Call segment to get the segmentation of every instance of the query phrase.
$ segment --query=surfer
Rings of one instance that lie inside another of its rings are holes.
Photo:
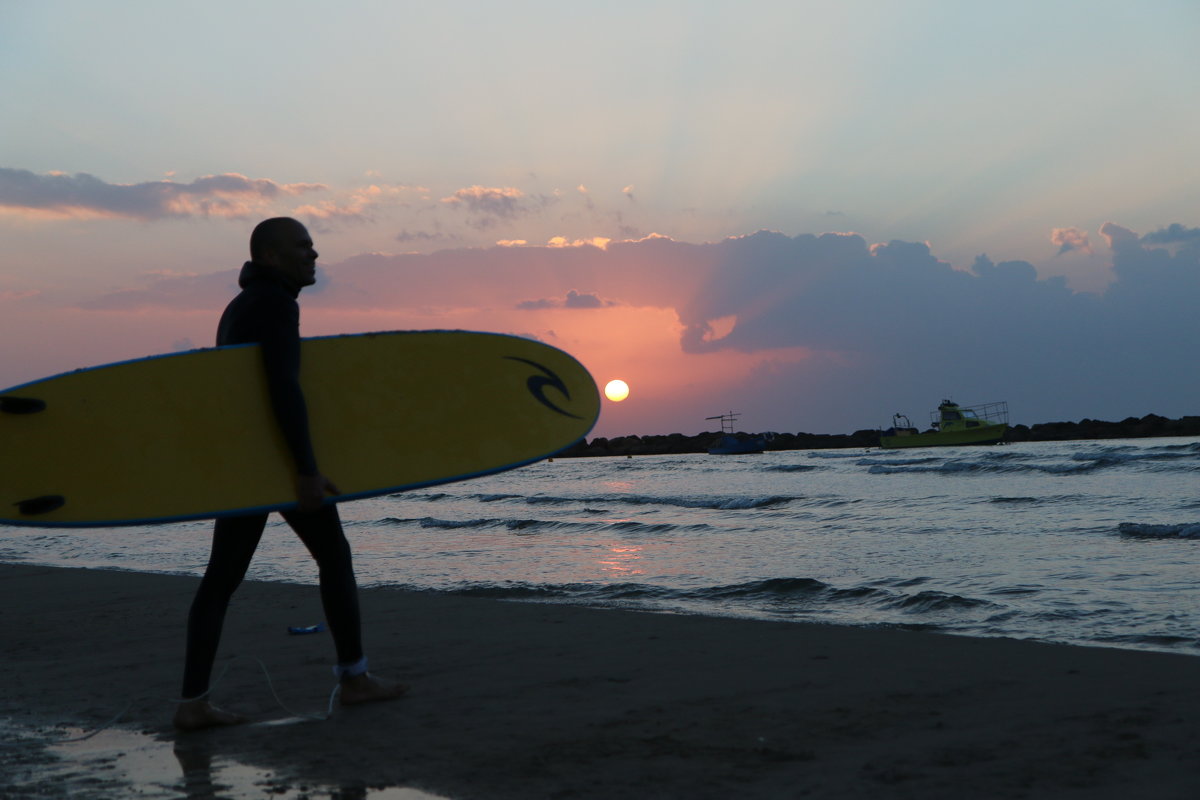
[[[272,410],[295,463],[297,507],[281,514],[318,563],[321,598],[339,661],[334,670],[340,682],[340,703],[348,705],[395,698],[406,692],[407,686],[383,681],[369,673],[361,642],[361,627],[356,584],[349,548],[335,504],[322,504],[326,496],[340,493],[334,483],[319,471],[310,438],[306,406],[299,381],[300,353],[298,293],[314,283],[317,254],[306,226],[293,219],[280,217],[262,221],[251,234],[250,256],[239,276],[241,291],[227,306],[218,325],[217,345],[259,343]],[[215,707],[207,699],[210,678],[228,603],[246,573],[269,516],[264,512],[215,520],[210,559],[189,613],[182,697],[173,721],[177,728],[188,730],[246,722],[244,716]]]

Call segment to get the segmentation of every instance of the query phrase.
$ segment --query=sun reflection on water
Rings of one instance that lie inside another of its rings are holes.
[[[645,573],[638,563],[642,557],[644,548],[640,545],[624,543],[606,545],[606,555],[597,561],[605,572],[615,573],[625,575],[640,575]]]

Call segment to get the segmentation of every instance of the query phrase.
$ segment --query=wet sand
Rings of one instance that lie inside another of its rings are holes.
[[[1194,798],[1200,793],[1200,659],[1190,656],[947,636],[918,632],[693,617],[429,595],[380,589],[363,591],[365,637],[374,672],[412,684],[411,696],[393,703],[335,711],[327,722],[295,721],[277,705],[254,657],[265,662],[280,698],[295,710],[323,715],[333,684],[329,634],[289,636],[286,628],[322,621],[316,587],[246,583],[231,607],[217,670],[233,659],[214,700],[265,723],[178,736],[169,726],[181,666],[184,622],[196,578],[0,564],[0,721],[34,736],[50,736],[55,725],[89,730],[123,710],[121,730],[174,754],[174,761],[140,776],[94,765],[69,747],[54,756],[34,745],[0,747],[0,797],[66,797],[89,785],[92,797],[183,796],[206,780],[229,786],[230,763],[255,771],[258,794],[285,797],[333,786],[341,797],[400,798],[402,786],[457,800],[523,798],[1076,798]]]

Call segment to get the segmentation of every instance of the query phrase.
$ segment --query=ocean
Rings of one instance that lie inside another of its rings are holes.
[[[361,585],[528,601],[626,607],[664,612],[867,626],[895,626],[971,636],[994,636],[1200,654],[1200,438],[1019,443],[982,448],[786,451],[740,456],[687,455],[550,460],[502,474],[341,505]],[[207,559],[209,521],[135,528],[63,529],[0,527],[0,562],[200,575]],[[315,584],[315,567],[301,544],[275,514],[248,575],[249,579]]]

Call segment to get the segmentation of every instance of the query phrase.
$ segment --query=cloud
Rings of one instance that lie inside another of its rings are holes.
[[[1061,256],[1069,252],[1076,251],[1088,254],[1092,253],[1087,232],[1077,228],[1053,228],[1051,234],[1051,242],[1059,247],[1057,255]]]
[[[78,304],[79,308],[92,311],[131,311],[152,308],[166,308],[182,310],[199,310],[221,308],[238,292],[237,280],[240,269],[198,275],[146,273],[143,285],[118,289],[84,300]]]
[[[954,268],[923,242],[870,242],[858,234],[832,233],[791,236],[768,231],[697,245],[656,235],[633,241],[611,241],[606,248],[534,246],[449,249],[427,254],[363,255],[325,266],[332,278],[321,292],[304,296],[306,319],[384,319],[400,324],[556,331],[573,349],[583,326],[603,327],[606,347],[620,348],[629,363],[641,358],[645,342],[604,317],[620,313],[656,320],[661,341],[674,341],[670,362],[647,369],[648,378],[667,373],[711,375],[717,363],[771,365],[733,372],[714,408],[730,402],[755,413],[755,423],[783,430],[840,431],[883,424],[898,410],[917,415],[946,395],[965,402],[1007,399],[1018,422],[1089,418],[1114,419],[1151,412],[1171,416],[1196,413],[1200,374],[1187,369],[1200,330],[1193,300],[1200,295],[1200,248],[1163,248],[1161,240],[1192,241],[1193,228],[1167,228],[1146,237],[1110,221],[1099,232],[1109,243],[1115,281],[1101,294],[1072,291],[1062,278],[1043,278],[1031,262],[977,256],[969,271]],[[234,271],[204,276],[146,276],[141,287],[93,299],[92,309],[219,308],[233,295]]]
[[[1111,222],[1105,222],[1098,231],[1105,238],[1110,248],[1115,251],[1137,247],[1139,238],[1133,231]]]
[[[0,288],[0,302],[5,301],[19,301],[37,297],[42,294],[41,290],[33,289],[8,289]]]
[[[562,305],[561,301],[547,298],[523,301],[516,305],[516,309],[527,311],[534,311],[560,308]]]
[[[445,251],[423,256],[354,260],[336,266],[336,286],[360,288],[358,295],[331,291],[328,302],[352,302],[363,295],[382,308],[391,303],[414,307],[505,307],[533,314],[619,299],[622,308],[670,309],[677,321],[678,358],[693,359],[698,370],[719,354],[771,361],[779,366],[756,373],[755,383],[728,388],[736,396],[813,415],[825,430],[883,422],[898,409],[920,410],[949,394],[964,402],[1007,398],[1022,421],[1194,412],[1194,398],[1200,395],[1200,377],[1178,367],[1191,361],[1191,344],[1200,339],[1200,319],[1191,307],[1200,292],[1200,257],[1195,249],[1168,250],[1145,243],[1135,231],[1107,222],[1100,234],[1111,243],[1115,282],[1102,294],[1072,291],[1062,278],[1042,278],[1033,263],[978,256],[969,271],[952,268],[925,243],[901,241],[871,243],[858,234],[833,233],[792,236],[766,231],[707,244],[692,244],[658,236],[609,243],[606,248],[534,246]],[[1190,238],[1189,229],[1167,230],[1173,238]]]
[[[568,292],[564,305],[566,308],[579,309],[585,309],[600,308],[606,305],[613,305],[613,303],[606,303],[594,294],[585,294],[572,290]]]
[[[1178,223],[1174,223],[1167,227],[1145,235],[1141,237],[1141,242],[1147,244],[1156,244],[1163,245],[1200,243],[1200,228],[1188,228]]]
[[[404,204],[401,198],[410,192],[422,192],[426,190],[421,187],[412,187],[401,185],[383,185],[372,184],[352,190],[343,196],[311,204],[307,204],[296,208],[292,211],[293,215],[304,220],[310,224],[330,222],[344,222],[359,223],[373,221],[372,209],[384,205]]]
[[[457,235],[444,233],[439,230],[431,231],[410,231],[406,229],[399,233],[394,237],[396,241],[404,243],[421,242],[427,243],[443,241],[453,241],[459,238]]]
[[[510,221],[524,215],[540,211],[556,199],[542,195],[529,196],[516,187],[487,187],[476,185],[460,189],[452,195],[444,198],[440,202],[452,207],[465,208],[473,218],[475,227],[484,228],[490,227],[501,221]]]
[[[1125,340],[1114,342],[1114,347],[1127,350],[1135,341],[1148,340],[1162,356],[1178,348],[1181,342],[1194,343],[1200,335],[1200,323],[1193,322],[1195,298],[1200,297],[1200,248],[1186,247],[1174,250],[1155,245],[1194,241],[1192,232],[1180,226],[1174,230],[1167,228],[1140,238],[1136,232],[1107,222],[1100,230],[1110,239],[1113,251],[1113,269],[1117,279],[1105,292],[1105,298],[1121,319],[1113,321],[1127,335]],[[1189,363],[1182,351],[1176,355],[1179,364]],[[1135,320],[1138,328],[1128,328]]]
[[[111,184],[85,172],[72,175],[60,173],[37,174],[27,170],[0,168],[0,208],[11,212],[62,217],[110,217],[146,220],[180,217],[245,217],[258,212],[279,198],[327,189],[321,184],[281,184],[268,179],[254,179],[231,173],[203,177],[186,184],[167,180],[134,184]]]
[[[556,236],[549,239],[546,246],[554,248],[584,247],[588,246],[600,249],[605,249],[612,240],[605,237],[594,237],[587,239],[581,239],[569,240],[565,237],[560,236]]]
[[[565,299],[549,298],[522,301],[516,304],[516,308],[520,310],[531,311],[563,308],[568,309],[594,309],[615,306],[616,302],[602,300],[598,295],[590,293],[582,293],[572,289],[567,292]]]

